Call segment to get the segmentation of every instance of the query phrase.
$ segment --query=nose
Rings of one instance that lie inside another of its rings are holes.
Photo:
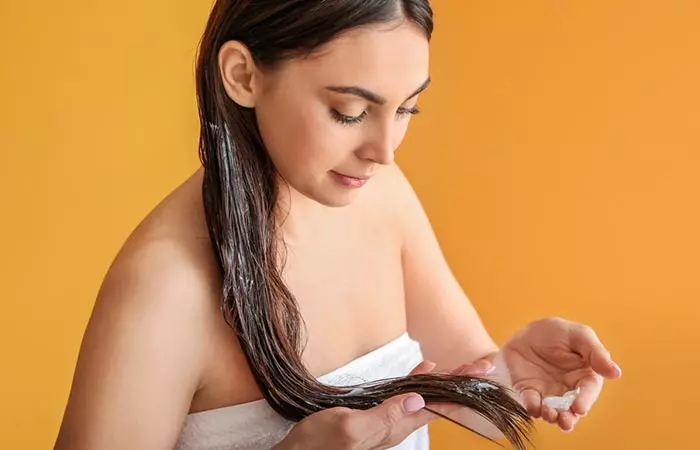
[[[395,149],[397,147],[393,131],[391,127],[387,127],[379,130],[370,137],[361,148],[358,155],[361,158],[382,165],[388,165],[394,162]]]

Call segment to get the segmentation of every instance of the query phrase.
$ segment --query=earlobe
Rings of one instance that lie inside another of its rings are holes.
[[[229,97],[237,104],[244,107],[251,108],[255,106],[255,64],[251,54],[247,47],[243,44],[237,41],[230,41],[223,44],[218,55],[218,59],[221,78],[225,89]]]

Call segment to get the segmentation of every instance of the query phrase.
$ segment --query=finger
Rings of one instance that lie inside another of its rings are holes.
[[[424,410],[425,402],[421,396],[413,393],[391,397],[376,407],[361,412],[364,418],[361,425],[373,436],[379,436],[379,441],[374,445],[397,445],[413,432],[437,418],[434,414]]]
[[[541,409],[541,415],[542,419],[551,424],[556,424],[558,420],[559,414],[557,410],[549,406],[543,405]]]
[[[451,374],[456,375],[483,376],[487,374],[489,370],[492,366],[491,362],[482,359],[477,361],[472,364],[463,364],[456,368],[450,371]]]
[[[578,420],[578,418],[575,414],[570,411],[567,411],[559,413],[558,424],[561,430],[565,432],[571,432]]]
[[[450,371],[450,374],[457,375],[461,375],[465,374],[470,365],[467,364],[463,364]]]
[[[467,366],[465,372],[466,375],[479,376],[485,375],[493,365],[491,362],[485,359],[481,359],[476,361],[472,364]]]
[[[583,325],[573,329],[571,343],[572,349],[581,355],[595,371],[604,377],[610,379],[615,379],[621,377],[622,373],[621,368],[612,360],[609,352],[603,345],[592,328]]]
[[[417,365],[410,373],[410,375],[420,374],[424,373],[428,373],[433,370],[436,366],[436,363],[428,360],[424,360],[424,361]]]
[[[426,411],[422,411],[425,406],[425,402],[421,395],[414,393],[409,393],[395,396],[388,399],[376,406],[367,410],[358,412],[367,419],[366,424],[371,424],[370,428],[378,428],[389,429],[394,427],[405,421],[412,416],[422,420],[429,419],[431,415]]]
[[[580,392],[573,404],[571,409],[575,413],[581,415],[585,415],[590,409],[597,399],[602,389],[603,383],[603,379],[599,374],[594,374],[585,378],[578,383],[577,387],[580,387]]]
[[[527,411],[532,417],[537,418],[541,417],[542,411],[542,398],[540,392],[534,389],[526,389],[522,391],[520,396],[522,400],[523,404]]]

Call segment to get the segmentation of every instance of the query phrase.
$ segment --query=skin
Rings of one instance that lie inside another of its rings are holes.
[[[427,363],[415,370],[452,369],[468,363],[485,370],[498,349],[448,267],[418,198],[394,161],[394,154],[404,136],[419,95],[429,77],[429,48],[423,32],[409,22],[365,28],[344,34],[310,57],[288,61],[273,70],[256,67],[244,45],[232,41],[220,48],[219,63],[226,92],[239,105],[255,108],[264,142],[279,172],[282,195],[278,206],[283,220],[280,231],[289,253],[284,278],[298,302],[309,333],[303,360],[318,377],[390,341],[406,331],[421,344]],[[261,398],[238,344],[220,314],[218,292],[221,281],[210,246],[201,199],[201,168],[163,200],[130,235],[107,273],[86,330],[65,415],[55,449],[172,449],[187,414],[249,402]],[[527,392],[525,399],[532,413],[569,430],[577,417],[539,411],[537,394],[558,393],[568,384],[584,382],[585,393],[573,409],[585,414],[598,396],[603,378],[620,376],[594,334],[580,339],[575,350],[568,343],[571,335],[588,329],[580,325],[549,320],[526,328],[503,347],[503,354],[519,364],[513,378]],[[347,186],[352,181],[337,175],[372,176],[360,189]],[[358,87],[383,97],[377,104],[347,87]],[[555,354],[566,360],[563,364],[541,348],[562,341]],[[345,116],[363,117],[342,125],[333,111]],[[419,421],[416,426],[428,422],[426,411]]]

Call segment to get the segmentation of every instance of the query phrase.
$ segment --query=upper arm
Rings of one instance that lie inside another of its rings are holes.
[[[201,323],[205,310],[200,292],[198,276],[184,264],[182,255],[170,243],[154,244],[128,260],[115,262],[104,281],[83,338],[66,411],[56,444],[55,449],[147,450],[172,449],[198,383],[202,351]]]
[[[408,327],[410,334],[421,343],[426,359],[436,362],[438,366],[447,369],[478,359],[496,351],[497,347],[485,329],[476,311],[451,271],[444,257],[435,234],[417,195],[399,168],[394,166],[394,199],[398,206],[392,209],[399,219],[396,223],[402,236],[402,260]]]

